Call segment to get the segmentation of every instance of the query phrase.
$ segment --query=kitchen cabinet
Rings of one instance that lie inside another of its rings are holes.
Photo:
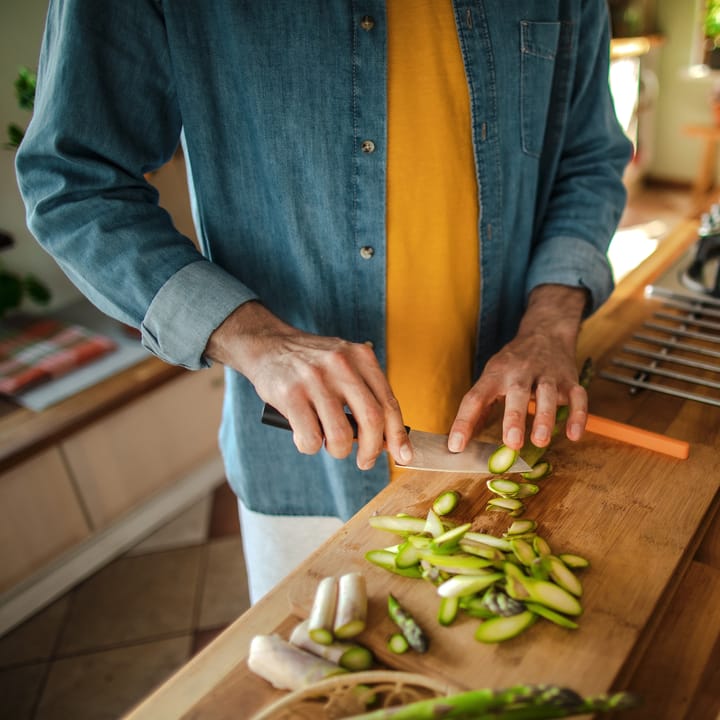
[[[171,483],[186,470],[217,452],[217,435],[223,383],[220,367],[207,372],[188,373],[149,394],[138,399],[64,441],[61,447],[93,527],[101,528]]]
[[[37,413],[4,402],[0,404],[0,554],[0,635],[14,626],[191,505],[225,480],[217,443],[223,392],[223,369],[219,365],[194,373],[149,358],[59,403]]]
[[[0,476],[0,544],[3,559],[0,565],[0,592],[5,591],[19,581],[29,576],[48,562],[88,537],[91,530],[58,447],[51,447]]]

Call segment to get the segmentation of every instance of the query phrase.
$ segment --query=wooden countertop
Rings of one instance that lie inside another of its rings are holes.
[[[438,492],[452,486],[464,492],[457,519],[488,523],[482,510],[489,494],[478,478],[412,471],[388,487],[263,600],[254,606],[130,714],[128,720],[192,719],[214,720],[247,717],[283,694],[249,672],[245,660],[251,637],[276,631],[285,636],[297,620],[292,611],[307,609],[317,578],[356,566],[366,575],[370,597],[370,630],[364,640],[395,669],[408,669],[443,678],[460,687],[503,686],[516,682],[556,681],[588,694],[613,689],[632,689],[646,696],[644,709],[621,715],[630,718],[714,718],[720,707],[720,516],[716,513],[720,498],[720,411],[694,403],[649,394],[630,397],[622,386],[597,378],[590,390],[590,411],[691,442],[690,459],[678,460],[589,434],[577,445],[558,437],[549,452],[556,468],[537,496],[528,500],[526,516],[535,518],[552,547],[589,556],[592,566],[585,577],[584,613],[579,630],[571,632],[540,622],[522,637],[496,647],[475,643],[468,624],[439,629],[433,619],[436,606],[427,601],[428,584],[387,574],[364,561],[365,550],[394,543],[391,537],[368,527],[367,517],[374,512],[423,514]],[[599,366],[656,304],[643,296],[643,288],[695,239],[695,222],[680,226],[642,266],[625,278],[607,304],[583,326],[578,357],[592,356]],[[382,606],[391,587],[432,631],[431,651],[424,656],[410,655],[388,658],[379,639],[391,629]],[[497,438],[496,426],[487,429],[487,439]]]

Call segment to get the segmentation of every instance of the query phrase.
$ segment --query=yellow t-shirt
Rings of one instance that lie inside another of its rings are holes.
[[[402,410],[405,423],[420,430],[448,433],[462,397],[471,385],[479,300],[478,196],[472,142],[469,96],[451,0],[390,0],[387,4],[388,40],[388,164],[387,187],[387,376]]]

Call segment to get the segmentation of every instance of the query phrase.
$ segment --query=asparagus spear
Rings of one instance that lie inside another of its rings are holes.
[[[276,688],[281,689],[297,690],[315,683],[327,677],[347,672],[337,665],[288,643],[277,635],[259,635],[252,638],[248,660],[248,666],[251,671],[268,681]]]
[[[519,685],[500,690],[482,689],[419,701],[402,706],[393,706],[351,717],[345,720],[433,720],[447,718],[458,720],[541,720],[632,708],[638,704],[638,698],[630,693],[622,692],[585,698],[566,688],[544,685]]]
[[[327,645],[333,641],[333,622],[335,615],[337,599],[337,581],[335,577],[329,576],[322,579],[318,584],[310,613],[308,630],[310,638],[316,642]]]
[[[420,653],[428,651],[429,641],[423,630],[412,616],[398,601],[391,593],[388,597],[388,611],[391,618],[399,628],[413,650]]]
[[[365,629],[367,612],[367,593],[365,579],[361,573],[351,572],[341,576],[338,582],[337,605],[335,614],[333,634],[336,638],[346,639],[356,636]]]
[[[290,635],[289,642],[293,645],[351,671],[367,670],[372,667],[374,659],[370,650],[361,645],[351,643],[335,641],[329,644],[316,643],[309,635],[309,620],[304,620],[295,627]]]

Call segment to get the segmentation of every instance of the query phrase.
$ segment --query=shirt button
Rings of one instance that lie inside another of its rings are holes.
[[[360,25],[365,31],[369,31],[374,28],[375,22],[374,18],[366,14],[361,20]]]
[[[375,143],[371,140],[364,140],[361,144],[361,149],[363,153],[369,154],[375,152]]]
[[[360,250],[360,255],[363,259],[367,260],[371,259],[374,255],[374,248],[370,246],[363,246]]]

